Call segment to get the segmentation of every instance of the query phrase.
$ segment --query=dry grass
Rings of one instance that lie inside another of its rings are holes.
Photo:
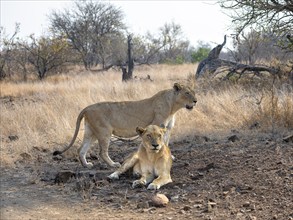
[[[149,67],[140,67],[135,70],[135,75],[142,77],[151,76],[153,82],[139,80],[126,83],[121,82],[121,73],[115,70],[104,73],[94,73],[83,72],[49,77],[43,82],[33,82],[19,83],[5,82],[1,83],[1,161],[2,165],[11,165],[25,152],[29,153],[35,146],[52,151],[60,146],[68,144],[74,132],[76,118],[81,109],[92,103],[104,101],[114,101],[137,100],[149,97],[161,90],[169,88],[176,82],[186,83],[192,75],[196,66],[187,65],[171,66],[164,65]],[[177,119],[171,140],[180,139],[190,135],[228,134],[232,129],[243,130],[248,130],[250,126],[256,122],[260,123],[260,130],[264,132],[278,131],[282,133],[293,128],[293,103],[292,88],[282,87],[261,88],[257,89],[244,87],[239,84],[225,85],[218,82],[213,84],[200,83],[196,84],[198,103],[197,107],[192,111],[180,110],[177,115]],[[8,136],[17,136],[19,140],[10,140]],[[82,139],[82,131],[78,137]]]

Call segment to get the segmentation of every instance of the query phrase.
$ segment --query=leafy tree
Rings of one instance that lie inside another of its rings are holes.
[[[199,62],[206,58],[207,58],[208,55],[211,49],[210,45],[208,44],[202,43],[204,42],[199,42],[199,45],[195,51],[191,53],[191,62],[194,63]]]
[[[84,65],[86,69],[88,69],[95,65],[101,63],[104,69],[110,62],[110,65],[117,61],[115,54],[121,54],[112,46],[125,41],[122,32],[125,28],[123,21],[123,14],[121,10],[108,3],[100,1],[87,1],[83,0],[81,1],[75,1],[75,7],[71,9],[66,9],[62,12],[53,11],[50,16],[51,30],[56,33],[67,38],[74,49],[79,53]]]
[[[34,66],[38,74],[38,78],[41,80],[44,79],[47,74],[48,73],[64,64],[67,60],[66,59],[66,52],[68,48],[68,44],[66,40],[61,38],[55,38],[41,37],[38,39],[31,35],[30,38],[30,43],[26,42],[19,42],[21,48],[27,51],[28,57],[28,62]]]

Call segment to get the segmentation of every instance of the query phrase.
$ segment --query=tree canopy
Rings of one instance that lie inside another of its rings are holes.
[[[232,23],[235,28],[236,33],[236,38],[248,27],[252,27],[255,29],[263,30],[263,29],[272,31],[278,34],[280,37],[279,45],[283,48],[293,53],[293,0],[227,0],[219,0],[220,6],[224,9],[226,9],[231,13],[229,14],[232,19]]]
[[[125,28],[123,21],[124,16],[121,10],[113,5],[102,1],[84,1],[76,1],[74,9],[66,9],[62,12],[55,11],[50,15],[51,27],[51,31],[61,36],[65,36],[71,43],[74,49],[76,49],[82,58],[85,68],[87,69],[96,64],[101,62],[104,67],[107,65],[107,60],[116,54],[111,47],[117,43],[114,42],[121,41],[122,36],[122,32]]]

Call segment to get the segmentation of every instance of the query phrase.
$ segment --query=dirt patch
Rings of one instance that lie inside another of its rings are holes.
[[[84,219],[88,218],[95,219],[285,219],[293,219],[293,180],[293,151],[291,142],[286,142],[281,139],[273,141],[265,137],[238,136],[231,141],[229,137],[215,140],[207,137],[190,137],[183,141],[171,143],[172,153],[175,157],[171,173],[173,182],[156,191],[150,191],[145,188],[132,189],[131,185],[134,178],[129,174],[122,175],[120,181],[108,182],[107,177],[113,170],[109,168],[93,153],[88,157],[96,166],[91,170],[82,168],[79,162],[71,156],[53,158],[52,153],[55,149],[48,151],[35,147],[31,152],[21,156],[15,168],[2,168],[1,175],[1,219]],[[136,144],[128,144],[120,146],[111,146],[110,154],[114,160],[122,162],[127,155],[136,149]],[[165,207],[160,208],[152,206],[151,197],[157,193],[162,193],[168,197],[170,203]]]

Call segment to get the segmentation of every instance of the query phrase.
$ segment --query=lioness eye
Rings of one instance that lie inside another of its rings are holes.
[[[187,92],[184,94],[188,95],[191,93]]]
[[[151,135],[149,134],[146,136],[149,138],[151,138]]]

